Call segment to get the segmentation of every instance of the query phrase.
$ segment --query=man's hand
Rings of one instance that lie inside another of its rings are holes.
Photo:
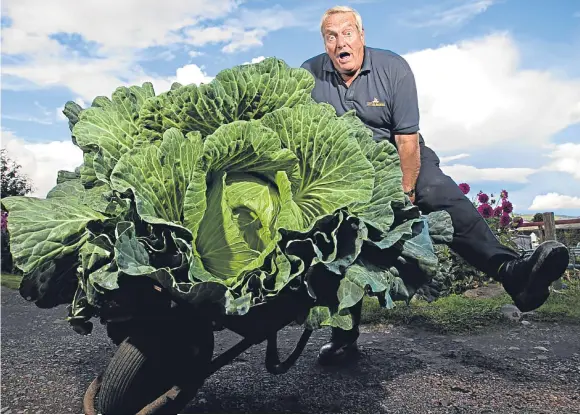
[[[420,157],[419,137],[418,133],[407,135],[395,135],[395,139],[401,163],[401,167],[403,175],[402,184],[404,192],[408,192],[415,189],[416,183],[419,173],[421,164]],[[412,203],[416,202],[414,193],[410,198]]]

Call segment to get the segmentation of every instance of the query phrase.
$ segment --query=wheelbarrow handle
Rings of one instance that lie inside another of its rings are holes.
[[[281,362],[278,351],[277,340],[277,331],[268,336],[267,340],[266,359],[266,369],[271,373],[276,375],[286,373],[294,364],[304,349],[313,331],[305,328],[299,340],[294,349],[288,357],[287,359]]]

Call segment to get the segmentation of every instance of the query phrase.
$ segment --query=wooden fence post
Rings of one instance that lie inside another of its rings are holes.
[[[553,240],[557,240],[556,235],[556,229],[554,213],[552,212],[543,212],[544,234],[544,241]],[[561,278],[552,283],[552,289],[557,290],[561,290],[563,287]]]
[[[545,212],[544,214],[543,212],[544,232],[544,239],[545,241],[550,240],[556,240],[556,230],[554,213],[552,212]]]

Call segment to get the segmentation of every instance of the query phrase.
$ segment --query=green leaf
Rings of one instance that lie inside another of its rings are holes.
[[[394,277],[388,270],[382,269],[373,264],[363,260],[359,260],[359,262],[354,264],[348,268],[345,275],[345,279],[363,289],[369,286],[372,292],[377,293],[389,290],[393,282]]]
[[[129,275],[142,275],[155,272],[156,268],[150,266],[149,260],[149,256],[143,245],[136,239],[135,232],[135,225],[131,222],[118,222],[116,229],[116,240],[114,248],[116,262],[118,266],[119,270]]]
[[[387,140],[376,143],[372,138],[372,133],[356,118],[357,122],[353,121],[353,129],[359,131],[357,136],[363,153],[372,164],[375,172],[374,188],[371,200],[364,203],[354,203],[350,208],[351,212],[385,234],[394,222],[394,210],[403,206],[405,202],[405,197],[402,186],[402,173],[398,153],[395,147]],[[347,121],[353,118],[343,116]]]
[[[205,269],[213,275],[224,280],[230,278],[236,277],[259,256],[260,252],[250,248],[244,238],[234,218],[234,213],[228,203],[226,192],[226,175],[225,172],[220,180],[216,180],[208,190],[207,209],[197,234],[196,247]]]
[[[141,110],[140,109],[149,98],[153,98],[155,95],[153,84],[150,82],[146,82],[139,86],[133,86],[129,87],[129,89],[136,99],[136,103],[137,111]]]
[[[415,235],[411,238],[398,243],[403,245],[402,246],[401,256],[407,260],[417,264],[419,269],[431,278],[436,274],[438,263],[438,259],[434,252],[433,242],[432,241],[429,234],[429,227],[427,221],[422,221],[415,224],[419,231],[414,230]]]
[[[138,139],[138,128],[136,123],[138,119],[138,99],[128,88],[120,87],[113,94],[112,104],[104,107],[91,107],[81,112],[78,120],[73,129],[73,133],[80,148],[88,152],[95,152],[99,149],[99,159],[93,159],[93,164],[98,160],[99,168],[94,167],[100,180],[107,181],[114,167],[123,154],[132,149]]]
[[[186,138],[179,130],[171,129],[165,132],[161,145],[157,146],[151,143],[144,144],[129,151],[123,155],[113,171],[111,178],[112,187],[119,192],[124,192],[129,189],[134,193],[137,210],[142,219],[150,223],[176,225],[184,224],[184,209],[186,190],[193,178],[195,170],[201,156],[202,144],[199,134],[189,134]],[[193,205],[194,213],[200,215],[199,210]]]
[[[83,108],[75,102],[69,100],[65,105],[62,113],[66,116],[69,121],[69,128],[72,133],[74,125],[78,122],[79,116]]]
[[[88,189],[84,188],[80,179],[75,179],[62,182],[48,192],[46,198],[49,199],[67,199],[72,197],[78,200],[80,204],[86,205],[99,212],[106,214],[112,213],[121,209],[118,202],[109,199],[111,189],[107,184],[103,183]]]
[[[290,68],[284,61],[274,58],[267,58],[259,63],[251,65],[242,65],[221,71],[216,77],[216,81],[222,85],[227,95],[231,97],[236,106],[236,112],[233,119],[244,120],[259,119],[268,113],[282,107],[292,107],[301,103],[311,102],[310,94],[314,86],[314,79],[309,72],[301,68]]]
[[[277,171],[286,171],[288,177],[298,172],[298,160],[295,154],[287,149],[282,149],[280,139],[275,132],[256,121],[252,122],[240,121],[221,126],[214,134],[207,137],[204,143],[204,157],[208,165],[208,173],[221,171],[246,173],[258,173],[274,175]]]
[[[23,272],[28,273],[45,263],[64,257],[75,254],[88,238],[87,224],[93,221],[101,222],[106,219],[102,214],[80,203],[74,198],[41,199],[18,196],[5,198],[1,201],[6,207],[10,215],[9,230],[11,234],[10,242],[11,250],[15,263]]]
[[[291,68],[282,60],[270,58],[255,65],[244,65],[221,71],[211,83],[198,86],[194,84],[173,88],[169,91],[147,101],[141,110],[139,122],[142,136],[151,141],[158,141],[166,129],[176,127],[185,133],[198,130],[204,137],[213,133],[221,126],[235,121],[257,119],[278,108],[295,105],[312,101],[310,94],[314,86],[314,78],[304,69]]]
[[[290,177],[295,202],[302,212],[308,225],[318,218],[353,203],[366,203],[371,199],[374,183],[374,168],[363,154],[352,128],[348,122],[336,116],[335,110],[327,104],[310,104],[308,105],[298,105],[293,108],[284,108],[265,115],[262,120],[263,124],[277,132],[284,146],[293,152],[298,157],[300,168],[300,177]]]
[[[426,219],[428,224],[429,233],[434,243],[439,244],[448,244],[452,242],[454,230],[452,222],[451,217],[448,212],[444,211],[436,211],[427,215]]]
[[[353,326],[353,321],[352,316],[347,310],[343,310],[333,314],[330,319],[326,325],[333,327],[337,327],[343,330],[352,330]]]
[[[73,172],[63,170],[59,170],[57,174],[57,184],[60,184],[70,180],[79,180],[80,178],[80,170],[79,172],[77,168],[77,171]]]
[[[113,252],[113,246],[106,247],[110,249],[105,249],[101,246],[111,245],[106,235],[99,235],[97,238],[98,242],[93,241],[85,243],[80,249],[79,254],[81,261],[81,265],[83,269],[83,274],[87,275],[95,271],[111,261]]]
[[[88,281],[93,287],[97,287],[108,290],[114,290],[119,288],[118,281],[119,272],[117,268],[113,263],[109,263],[89,275]]]
[[[306,328],[312,330],[316,330],[321,328],[325,325],[329,324],[331,316],[330,310],[328,307],[320,306],[315,306],[310,309],[308,316],[304,324]]]
[[[353,306],[361,300],[364,295],[364,289],[357,284],[350,281],[347,276],[347,278],[342,278],[338,291],[339,306],[338,309],[339,311]]]
[[[226,291],[226,302],[225,306],[227,314],[232,315],[244,315],[250,310],[252,294],[248,293],[236,298],[232,295],[231,291]]]
[[[80,171],[81,179],[83,186],[88,188],[93,186],[97,183],[98,179],[95,171],[94,164],[95,152],[91,151],[88,151],[83,154],[83,158],[84,162],[80,167]]]

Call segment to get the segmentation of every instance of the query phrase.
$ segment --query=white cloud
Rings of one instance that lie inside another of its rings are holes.
[[[404,20],[404,23],[413,27],[433,27],[446,28],[460,26],[466,23],[479,14],[484,12],[498,0],[469,0],[467,1],[454,1],[451,3],[440,2],[439,5],[432,5],[414,10],[408,18]]]
[[[70,141],[54,141],[47,143],[34,143],[28,142],[16,136],[10,131],[2,130],[2,148],[5,148],[9,157],[22,166],[21,171],[31,180],[34,190],[29,196],[45,197],[49,190],[56,185],[56,181],[58,170],[67,170],[72,171],[82,163],[82,151]]]
[[[473,166],[457,164],[452,165],[441,166],[442,171],[458,182],[493,181],[501,182],[524,183],[528,182],[528,177],[536,171],[535,169],[527,168],[478,168]]]
[[[571,196],[565,195],[561,195],[557,193],[549,193],[544,195],[539,195],[535,197],[531,205],[528,209],[530,210],[534,210],[553,211],[559,209],[580,209],[580,197]]]
[[[12,35],[2,47],[10,50],[3,53],[26,53],[40,42],[45,42],[49,35],[57,33],[76,33],[86,40],[99,44],[101,52],[130,49],[137,49],[174,43],[178,38],[176,31],[185,27],[196,24],[199,20],[222,18],[237,8],[240,0],[187,0],[165,0],[161,2],[156,0],[87,0],[80,3],[74,0],[60,0],[56,2],[40,2],[36,0],[9,0],[2,3],[2,12],[4,16],[9,16],[12,22],[12,30],[19,33],[19,37]],[[31,35],[38,36],[37,42],[30,42]]]
[[[21,114],[2,114],[2,119],[18,121],[25,122],[29,122],[46,125],[49,125],[53,123],[53,119],[50,117],[39,117],[31,115],[25,114]]]
[[[244,62],[243,65],[251,64],[255,64],[260,62],[264,60],[265,58],[264,56],[261,56],[253,58],[248,62]]]
[[[466,158],[470,156],[470,155],[466,153],[462,153],[460,154],[449,156],[443,156],[439,157],[440,159],[440,163],[442,164],[446,164],[452,161],[453,161]]]
[[[264,37],[270,32],[291,26],[306,25],[308,20],[303,10],[290,11],[277,7],[259,10],[243,9],[243,0],[214,0],[209,2],[204,0],[169,0],[161,2],[154,0],[128,0],[120,2],[112,0],[89,0],[79,3],[72,0],[63,0],[52,4],[35,0],[8,0],[2,4],[2,14],[11,20],[11,26],[2,29],[3,54],[21,58],[2,62],[3,88],[16,90],[65,86],[88,101],[99,95],[109,95],[117,87],[147,76],[137,62],[144,58],[143,53],[150,47],[201,46],[213,43],[223,44],[222,52],[231,53],[262,45]],[[59,43],[52,35],[72,35],[79,37],[83,52]],[[162,59],[172,59],[174,53],[166,50],[155,56]],[[200,52],[188,51],[192,57]],[[236,18],[229,18],[234,10]]]
[[[570,143],[561,144],[552,146],[553,150],[549,157],[554,160],[547,165],[542,169],[547,170],[565,172],[570,174],[576,179],[580,180],[580,144]]]
[[[481,39],[467,41],[434,49],[427,49],[405,55],[416,77],[421,115],[421,129],[428,145],[439,151],[473,151],[478,148],[497,146],[538,146],[548,143],[553,135],[571,125],[580,122],[580,79],[561,79],[546,71],[523,69],[519,67],[520,52],[514,42],[507,34],[494,34]]]
[[[168,91],[173,83],[177,82],[184,85],[193,84],[209,83],[214,77],[210,76],[200,67],[194,64],[189,64],[177,69],[175,76],[167,77],[155,77],[147,76],[144,74],[134,80],[133,84],[140,84],[147,81],[152,83],[155,91],[156,95],[163,92]]]

